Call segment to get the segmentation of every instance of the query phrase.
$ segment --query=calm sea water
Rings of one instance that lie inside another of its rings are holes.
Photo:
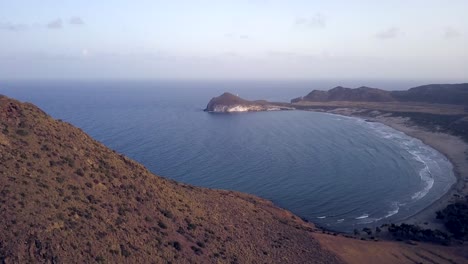
[[[285,101],[303,95],[316,88],[328,88],[337,84],[322,82],[173,82],[169,81],[125,82],[87,82],[69,81],[53,82],[37,81],[33,82],[5,81],[0,86],[0,93],[36,104],[54,117],[70,122],[106,145],[142,163],[154,173],[180,181],[200,186],[241,191],[264,197],[304,218],[334,230],[345,231],[401,220],[421,210],[444,194],[455,181],[452,170],[452,166],[444,156],[419,141],[378,123],[369,123],[362,120],[327,114],[301,111],[267,112],[235,114],[211,114],[202,111],[211,97],[230,91],[246,98]],[[386,83],[390,87],[404,88],[402,83]]]

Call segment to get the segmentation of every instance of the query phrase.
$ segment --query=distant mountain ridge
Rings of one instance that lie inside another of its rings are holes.
[[[468,105],[468,83],[462,83],[458,84],[434,84],[424,85],[412,88],[406,91],[393,91],[392,96],[399,101],[411,101],[415,102],[438,103],[447,104]]]
[[[375,88],[365,87],[365,86],[357,88],[347,88],[339,86],[328,91],[314,90],[304,97],[296,98],[290,101],[293,103],[301,101],[314,101],[318,102],[337,101],[367,101],[380,102],[392,101],[396,100],[392,97],[391,92]]]
[[[205,111],[209,112],[226,113],[241,112],[264,111],[281,110],[304,109],[308,102],[315,103],[340,102],[369,103],[387,103],[391,102],[410,103],[418,103],[439,104],[468,106],[468,83],[463,83],[459,84],[432,84],[415,87],[405,91],[391,91],[363,86],[358,88],[348,88],[340,86],[335,87],[327,91],[323,90],[315,90],[304,96],[292,99],[290,103],[270,102],[263,100],[256,100],[252,101],[244,99],[231,93],[226,92],[217,97],[213,97],[206,106]]]
[[[327,91],[315,90],[305,96],[292,99],[290,103],[298,103],[302,101],[317,102],[343,101],[364,102],[389,102],[393,101],[434,103],[445,104],[468,105],[468,83],[462,83],[460,84],[432,84],[415,87],[405,91],[388,91],[376,88],[365,87],[365,86],[357,88],[346,88],[339,86]]]

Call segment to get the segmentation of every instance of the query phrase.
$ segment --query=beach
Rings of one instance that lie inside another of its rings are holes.
[[[468,149],[468,143],[457,137],[446,133],[433,132],[419,126],[413,125],[404,118],[398,117],[377,117],[370,120],[380,122],[404,133],[412,137],[419,139],[424,143],[430,146],[446,156],[452,164],[457,181],[447,193],[438,200],[423,210],[407,219],[403,220],[402,222],[424,226],[429,228],[444,229],[444,226],[435,218],[436,212],[443,209],[448,205],[455,202],[459,197],[463,197],[468,194],[468,190],[466,184],[468,177],[468,161],[467,157]]]
[[[425,228],[445,230],[443,223],[436,219],[436,212],[443,209],[447,206],[468,195],[468,190],[467,186],[468,178],[468,143],[459,137],[444,133],[431,131],[426,128],[417,125],[411,122],[408,118],[391,116],[386,114],[381,114],[377,112],[371,112],[371,115],[365,114],[360,109],[344,108],[336,108],[325,112],[342,115],[363,118],[368,121],[381,123],[406,134],[411,137],[421,140],[425,144],[442,153],[452,163],[456,182],[442,197],[421,211],[411,216],[396,223],[396,224],[403,223],[418,225]]]

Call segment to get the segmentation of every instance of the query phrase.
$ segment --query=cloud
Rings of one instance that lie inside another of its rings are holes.
[[[224,37],[236,39],[247,40],[251,38],[249,35],[245,34],[238,34],[232,33],[228,33],[224,35],[226,36]]]
[[[17,24],[6,22],[8,23],[0,23],[0,30],[3,30],[16,32],[25,30],[29,27],[27,25],[23,24]]]
[[[63,23],[62,19],[57,19],[55,20],[54,20],[50,22],[46,25],[48,27],[46,28],[53,29],[61,29],[63,25]]]
[[[69,24],[74,25],[83,25],[85,24],[83,20],[79,17],[76,16],[71,18],[70,17]]]
[[[391,39],[396,38],[399,34],[400,36],[400,32],[399,28],[393,27],[392,27],[377,33],[375,35],[376,38],[384,40],[387,39]]]
[[[294,25],[303,27],[312,28],[325,28],[327,23],[326,18],[326,17],[319,13],[318,13],[309,18],[299,17],[295,19]]]
[[[59,18],[58,18],[44,25],[45,24],[35,24],[31,25],[19,23],[4,22],[0,22],[0,30],[2,30],[16,32],[28,30],[28,29],[41,28],[45,27],[49,29],[59,29],[63,28],[64,24],[63,20]],[[76,17],[71,17],[68,22],[70,25],[74,25],[78,26],[83,25],[85,24],[83,20],[79,17],[75,16]]]
[[[87,49],[83,49],[81,52],[81,53],[83,57],[87,57],[89,54],[89,50]]]
[[[446,39],[451,39],[456,38],[462,35],[461,34],[458,30],[457,30],[451,27],[447,27],[444,29],[443,36]]]

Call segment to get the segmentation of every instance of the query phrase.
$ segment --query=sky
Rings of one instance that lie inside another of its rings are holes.
[[[331,79],[335,78],[400,80],[409,79],[445,80],[455,82],[468,80],[468,0],[416,0],[362,1],[236,0],[231,1],[215,0],[173,0],[169,1],[147,0],[40,0],[0,0],[0,79],[234,79]]]

